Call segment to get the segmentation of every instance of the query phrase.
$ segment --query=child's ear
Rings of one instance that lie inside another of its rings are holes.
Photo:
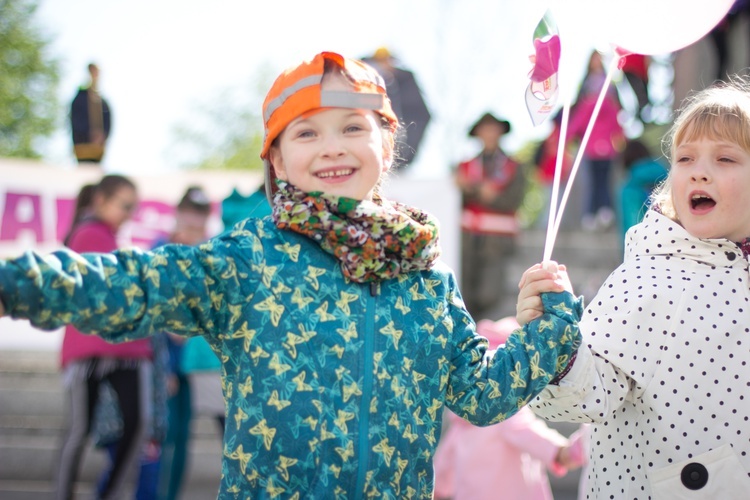
[[[288,179],[285,168],[281,153],[278,147],[272,146],[269,151],[269,160],[277,178],[282,180],[287,181]]]
[[[388,172],[391,168],[393,164],[392,154],[391,156],[385,157],[383,158],[383,162],[382,173]]]
[[[383,149],[383,162],[382,173],[389,171],[393,165],[394,159],[394,152],[395,148],[392,144],[389,146],[385,146]]]

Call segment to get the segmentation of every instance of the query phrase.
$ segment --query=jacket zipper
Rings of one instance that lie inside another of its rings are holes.
[[[365,328],[364,332],[365,338],[364,350],[362,398],[360,403],[359,434],[359,448],[357,481],[355,491],[355,498],[364,498],[364,486],[369,463],[369,413],[370,401],[372,397],[373,375],[374,368],[375,308],[376,297],[380,291],[380,285],[376,282],[370,282],[370,291],[367,295],[365,317]]]

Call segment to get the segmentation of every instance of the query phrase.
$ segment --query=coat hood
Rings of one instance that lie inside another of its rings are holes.
[[[667,256],[692,260],[716,267],[741,267],[748,268],[748,261],[744,258],[740,247],[735,243],[727,239],[699,239],[689,234],[685,228],[678,223],[654,210],[649,210],[644,217],[643,221],[630,229],[626,235],[625,260],[649,258],[655,256]]]

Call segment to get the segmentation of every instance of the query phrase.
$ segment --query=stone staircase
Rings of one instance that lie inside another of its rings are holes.
[[[63,395],[56,352],[48,350],[0,351],[0,500],[39,500],[52,498],[52,473],[57,457],[63,421]],[[588,233],[580,231],[562,230],[557,239],[552,259],[567,265],[577,294],[583,294],[589,301],[598,287],[621,260],[620,242],[615,231]],[[220,467],[221,444],[213,420],[198,417],[193,424],[193,436],[183,500],[204,500],[216,497]],[[542,259],[545,234],[539,230],[528,230],[521,235],[519,251],[510,263],[504,303],[505,314],[515,314],[518,280],[525,269]],[[104,454],[89,445],[83,460],[77,490],[82,498],[89,498],[104,458]],[[550,476],[556,500],[575,500],[580,475],[577,471],[560,478]],[[567,436],[577,428],[571,424],[550,424]]]
[[[52,478],[61,439],[64,414],[64,398],[56,351],[0,351],[0,500],[45,500],[53,498]],[[193,423],[191,448],[183,500],[204,500],[216,497],[221,467],[221,443],[214,421],[206,418],[196,418]],[[76,488],[77,498],[93,498],[94,484],[105,460],[104,452],[88,445],[80,470]]]

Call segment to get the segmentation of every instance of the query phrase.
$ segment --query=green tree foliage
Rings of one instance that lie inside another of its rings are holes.
[[[218,93],[207,102],[198,106],[192,118],[181,122],[174,130],[174,140],[169,153],[178,165],[184,168],[208,170],[262,170],[263,164],[259,156],[263,140],[263,124],[261,114],[262,101],[266,91],[270,86],[272,72],[267,66],[259,70],[254,76],[255,83],[228,88]]]
[[[33,16],[37,6],[36,0],[0,0],[0,156],[12,157],[37,158],[41,156],[37,149],[40,139],[46,138],[54,131],[59,110],[59,102],[56,94],[59,77],[58,63],[49,57],[47,50],[50,43],[34,24]]]

